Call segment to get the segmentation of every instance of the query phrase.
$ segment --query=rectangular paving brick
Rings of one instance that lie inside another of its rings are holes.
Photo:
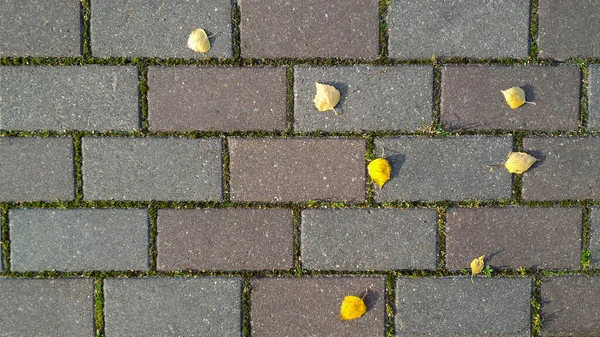
[[[296,66],[294,77],[294,113],[295,131],[300,132],[322,130],[331,132],[389,130],[413,132],[422,129],[432,121],[433,70],[431,66],[358,66],[314,67]],[[341,99],[335,108],[337,115],[332,111],[319,112],[312,101],[316,93],[315,82],[329,84],[340,90]]]
[[[501,277],[489,279],[476,277],[473,284],[468,277],[444,277],[442,278],[401,278],[397,280],[396,287],[395,313],[396,336],[530,336],[530,302],[532,291],[530,278],[505,278]]]
[[[308,58],[315,57],[328,58],[332,57],[362,59],[375,59],[379,53],[379,5],[377,0],[356,0],[352,1],[332,0],[325,2],[317,0],[291,1],[251,0],[241,0],[239,4],[241,12],[240,32],[241,38],[241,53],[243,58]]]
[[[485,254],[485,263],[493,268],[512,269],[524,268],[547,269],[580,269],[582,227],[582,209],[578,207],[569,208],[549,207],[512,207],[498,208],[449,208],[446,217],[446,267],[451,270],[469,269],[472,259]]]
[[[0,128],[7,130],[53,130],[57,131],[72,130],[97,131],[122,130],[129,131],[140,128],[138,77],[137,67],[131,66],[112,66],[86,65],[84,66],[68,66],[0,67],[0,109],[2,116]]]
[[[148,244],[149,240],[148,235],[149,218],[145,209],[10,209],[9,219],[11,246],[11,271],[38,271],[47,270],[70,271],[97,270],[149,270]]]
[[[314,336],[385,336],[385,279],[380,277],[311,277],[309,278],[260,278],[252,280],[252,290],[251,299],[252,311],[251,318],[252,336],[270,337],[281,336],[295,337]],[[339,316],[342,300],[349,295],[363,297],[368,311],[359,319],[348,321],[341,321]]]
[[[580,92],[580,72],[577,66],[445,66],[442,72],[441,121],[444,128],[451,130],[514,130],[518,129],[529,130],[577,130],[579,122]],[[537,104],[526,104],[514,110],[508,106],[501,91],[515,86],[524,89],[527,100]]]
[[[588,123],[587,127],[591,130],[596,131],[600,131],[600,66],[594,65],[589,67],[589,72],[587,93],[588,97]]]
[[[320,209],[302,211],[301,228],[301,256],[303,268],[329,270],[353,270],[428,269],[436,269],[437,239],[437,212],[432,209]]]
[[[30,137],[1,137],[0,142],[0,152],[2,156],[2,163],[0,167],[0,178],[2,182],[0,186],[0,201],[49,201],[74,199],[75,189],[74,162],[74,154],[73,141],[71,137],[52,137],[46,138]]]
[[[84,137],[82,141],[83,159],[83,184],[84,200],[188,200],[193,201],[222,200],[222,176],[221,141],[217,139],[151,138],[134,138],[130,137],[112,138],[102,138]]]
[[[157,269],[166,271],[175,270],[250,270],[273,269],[292,269],[294,265],[294,222],[292,212],[288,209],[226,209],[162,209],[158,211]]]
[[[380,138],[376,139],[376,153],[380,155],[385,148],[385,157],[389,162],[392,168],[391,178],[380,191],[377,187],[375,198],[378,201],[398,200],[403,201],[427,201],[481,199],[487,200],[511,198],[511,175],[505,169],[497,169],[490,172],[488,165],[501,164],[506,160],[506,156],[512,149],[512,137],[464,136],[454,137],[432,138],[403,136],[385,139]]]
[[[287,130],[286,106],[287,98],[286,71],[285,67],[252,67],[248,68],[230,67],[150,67],[148,72],[149,90],[148,97],[149,113],[149,129],[159,131],[182,131],[195,130],[210,131]]]
[[[94,316],[94,284],[92,279],[40,279],[6,278],[0,277],[0,335],[5,336],[62,336],[85,337],[94,336],[95,331]]]
[[[600,208],[596,207],[591,208],[590,219],[591,225],[590,234],[589,249],[592,255],[590,260],[592,268],[600,268]]]
[[[293,138],[278,138],[254,139],[234,138],[229,140],[231,189],[231,199],[235,201],[257,201],[282,202],[316,200],[332,200],[365,201],[365,155],[366,147],[364,139],[329,138],[325,139]]]

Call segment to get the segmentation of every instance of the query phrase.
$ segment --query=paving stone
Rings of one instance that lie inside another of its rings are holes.
[[[303,211],[301,223],[301,247],[303,268],[329,270],[353,270],[428,269],[436,269],[437,239],[437,212],[431,209],[319,209]]]
[[[93,56],[100,57],[123,56],[130,57],[191,58],[227,58],[233,56],[231,15],[232,9],[232,0],[195,0],[176,3],[162,0],[133,1],[111,0],[91,0],[91,48]],[[203,28],[209,36],[217,34],[210,38],[211,46],[210,52],[202,53],[195,52],[187,47],[187,41],[190,33],[197,28]]]
[[[580,92],[580,72],[577,66],[447,66],[442,69],[441,121],[444,128],[451,130],[514,130],[518,129],[529,130],[577,130],[579,122]],[[501,91],[515,86],[520,87],[526,92],[526,100],[537,104],[526,104],[514,110],[508,106]]]
[[[529,51],[529,18],[530,2],[519,0],[503,0],[482,2],[477,0],[444,1],[432,0],[393,0],[388,10],[389,48],[390,57],[406,59],[429,59],[434,55],[438,57],[511,58],[527,58]]]
[[[595,65],[589,67],[588,90],[587,88],[588,102],[588,118],[587,125],[590,130],[600,131],[600,66]]]
[[[87,65],[83,66],[66,66],[0,67],[0,109],[2,116],[0,128],[7,130],[53,130],[57,131],[72,130],[97,131],[120,130],[128,131],[138,129],[140,123],[138,97],[139,98],[137,67],[131,66],[112,66]]]
[[[2,336],[62,336],[85,337],[94,336],[95,331],[94,316],[94,284],[92,279],[40,279],[6,278],[0,277],[0,324]]]
[[[245,58],[309,58],[313,57],[332,58],[375,59],[379,52],[379,3],[374,0],[355,0],[350,2],[342,0],[333,0],[325,2],[317,0],[293,1],[249,0],[241,0],[239,4],[241,12],[240,32],[241,38],[241,55]]]
[[[590,261],[591,262],[590,266],[593,268],[600,268],[600,208],[595,207],[591,209],[590,219],[591,223],[591,235],[589,243],[589,249],[592,253]]]
[[[261,130],[287,130],[286,106],[287,100],[286,69],[270,67],[252,67],[248,68],[230,67],[150,67],[148,72],[149,86],[148,100],[150,129],[160,131],[177,131],[200,130],[206,131]]]
[[[175,270],[250,270],[273,269],[292,269],[294,265],[294,222],[292,212],[288,209],[227,209],[184,209],[170,210],[164,209],[158,211],[158,231],[157,244],[158,256],[157,269],[166,271]]]
[[[203,278],[153,278],[131,279],[105,279],[104,284],[105,303],[104,307],[106,336],[241,336],[241,279],[236,277],[232,278],[216,277],[205,277]]]
[[[261,278],[252,280],[252,311],[251,318],[252,336],[289,336],[385,336],[385,282],[383,277],[311,277],[309,278]],[[362,297],[368,289],[364,299],[368,311],[359,319],[348,321],[341,321],[339,317],[340,306],[345,296],[352,295]]]
[[[365,201],[365,157],[366,145],[363,139],[330,138],[326,139],[292,138],[278,138],[254,139],[234,138],[229,140],[231,189],[231,201],[254,201],[283,202],[315,200],[332,200]]]
[[[302,132],[320,130],[335,132],[373,130],[417,131],[422,129],[432,121],[433,70],[431,66],[351,66],[329,67],[309,67],[299,66],[295,68],[294,101],[295,107],[294,111],[295,131]],[[337,115],[333,112],[318,112],[313,103],[315,92],[315,82],[333,85],[341,91],[341,100],[336,107]]]
[[[221,143],[219,139],[148,138],[98,138],[84,137],[82,142],[83,156],[83,184],[84,200],[188,200],[193,201],[222,200],[222,174]]]
[[[600,300],[600,276],[573,275],[571,276],[560,276],[548,277],[542,280],[541,291],[541,320],[542,324],[541,335],[546,336],[596,336],[600,335],[600,307],[597,305]]]
[[[578,207],[569,208],[527,207],[515,207],[493,208],[449,208],[446,217],[446,267],[451,270],[469,269],[472,259],[485,254],[485,262],[493,268],[512,269],[524,268],[547,269],[579,269],[582,231],[582,209]]]
[[[531,282],[530,278],[505,278],[501,277],[489,279],[475,276],[473,284],[469,277],[444,277],[442,278],[401,278],[397,280],[396,289],[396,320],[396,336],[530,336],[530,300],[532,292]]]
[[[488,165],[500,164],[504,162],[508,153],[512,150],[512,139],[508,137],[468,136],[433,138],[403,136],[394,138],[383,139],[379,138],[375,141],[377,154],[381,154],[385,148],[385,157],[389,162],[392,168],[391,178],[382,188],[375,191],[375,200],[380,202],[389,200],[412,201],[427,201],[481,199],[487,200],[511,198],[511,175],[506,170],[500,169],[489,171]]]
[[[0,142],[0,152],[2,156],[2,163],[0,167],[0,177],[2,184],[0,191],[0,201],[54,201],[58,199],[74,199],[75,189],[73,140],[69,137],[52,137],[48,138],[26,137],[1,137]]]
[[[149,219],[146,209],[12,209],[9,212],[9,219],[11,246],[11,269],[17,272],[48,270],[69,271],[98,270],[149,270],[148,249],[148,233]]]

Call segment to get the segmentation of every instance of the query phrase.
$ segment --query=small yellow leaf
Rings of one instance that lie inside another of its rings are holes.
[[[484,268],[484,259],[485,255],[483,255],[473,260],[470,265],[472,273],[471,276],[471,280],[473,283],[473,275],[479,274]]]
[[[504,165],[509,172],[512,173],[521,174],[529,169],[534,163],[538,161],[538,159],[526,153],[522,152],[510,152],[507,160]]]
[[[316,95],[313,101],[316,107],[320,111],[327,111],[332,110],[337,113],[334,108],[339,103],[340,99],[340,92],[334,87],[330,85],[323,84],[315,82],[316,86]]]
[[[515,109],[521,106],[526,103],[532,104],[536,104],[532,102],[526,102],[525,99],[525,93],[523,89],[519,87],[512,87],[512,88],[505,90],[501,90],[502,93],[507,103],[511,108]]]
[[[384,184],[390,179],[391,173],[391,167],[389,163],[386,159],[382,158],[378,158],[368,163],[368,171],[369,175],[373,180],[379,187],[381,189]]]
[[[367,309],[366,305],[363,300],[359,297],[355,296],[346,296],[343,301],[340,310],[340,320],[352,320],[360,317],[366,313]]]
[[[204,53],[209,51],[211,47],[209,38],[206,33],[204,29],[195,29],[190,35],[188,39],[187,46],[191,49],[195,51]]]

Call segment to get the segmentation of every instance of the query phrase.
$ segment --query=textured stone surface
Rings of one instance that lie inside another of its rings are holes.
[[[197,279],[175,278],[116,279],[105,279],[104,286],[105,306],[104,304],[105,332],[107,337],[116,336],[217,336],[229,337],[241,335],[241,280],[237,278],[206,277]]]
[[[402,269],[435,269],[437,249],[437,212],[432,209],[321,209],[303,211],[301,221],[301,247],[303,268],[310,269],[337,270],[379,270]]]
[[[111,66],[87,65],[85,66],[46,66],[24,67],[0,67],[0,110],[2,114],[0,128],[7,130],[53,130],[57,131],[72,130],[98,131],[119,130],[133,130],[139,128],[138,77],[137,68],[133,66]]]
[[[197,201],[222,199],[222,176],[221,141],[217,139],[148,138],[98,138],[84,137],[82,142],[83,156],[83,183],[84,199],[89,200],[107,199],[112,200],[190,200]]]
[[[396,336],[489,336],[530,336],[530,316],[531,280],[527,278],[497,278],[489,279],[478,277],[474,278],[474,283],[467,277],[446,277],[442,278],[401,278],[397,280],[396,289]]]
[[[363,201],[365,197],[365,167],[364,158],[366,149],[364,140],[339,138],[319,139],[291,138],[285,139],[278,138],[254,139],[234,138],[229,140],[231,186],[231,199],[235,201],[262,201],[279,202],[316,200],[336,200]]]
[[[290,269],[294,267],[294,223],[291,210],[283,209],[202,209],[158,210],[158,231],[157,244],[158,256],[157,269],[162,270],[249,270],[272,269]]]
[[[300,132],[320,130],[335,132],[371,130],[390,130],[414,132],[431,123],[432,117],[433,70],[431,66],[397,66],[381,67],[365,66],[309,67],[297,66],[294,75],[294,111],[295,131]],[[335,86],[341,92],[341,99],[335,108],[338,116],[333,111],[319,112],[315,107],[313,101],[316,92],[315,82],[323,83]]]
[[[48,270],[69,271],[98,270],[149,270],[148,247],[148,231],[149,221],[146,209],[138,209],[10,209],[9,214],[11,249],[11,270],[20,272]]]
[[[500,169],[489,171],[488,165],[500,164],[504,162],[508,153],[512,150],[512,141],[510,137],[467,136],[438,138],[410,137],[409,136],[385,139],[378,138],[375,142],[377,155],[385,148],[385,158],[389,161],[392,168],[391,178],[381,190],[376,189],[375,200],[380,201],[394,200],[409,201],[426,201],[480,199],[509,199],[511,195],[511,176],[506,170]]]
[[[310,278],[261,278],[252,280],[252,313],[251,318],[252,336],[259,336],[263,337],[276,336],[300,337],[309,336],[385,336],[385,282],[383,278],[373,277],[312,277]],[[348,321],[341,321],[339,317],[340,306],[345,296],[352,295],[362,297],[367,289],[369,289],[364,299],[368,309],[364,316],[359,319]]]
[[[286,106],[287,98],[286,71],[285,67],[277,68],[268,67],[254,68],[224,67],[150,67],[148,72],[149,86],[148,102],[149,106],[149,126],[151,130],[166,131],[180,131],[195,130],[214,131],[253,130],[287,130]]]
[[[579,68],[575,66],[447,66],[442,69],[441,121],[444,128],[452,130],[494,130],[498,129],[511,130],[519,129],[530,130],[577,130],[579,119],[580,95],[580,75]],[[501,91],[516,86],[522,88],[526,94],[526,100],[537,104],[526,104],[514,110],[508,106]]]
[[[591,209],[590,219],[591,223],[591,235],[589,243],[589,248],[592,254],[590,260],[592,268],[600,268],[600,208],[595,207]]]
[[[588,96],[588,129],[596,131],[600,131],[600,66],[597,65],[589,67],[589,73],[587,94]]]
[[[485,254],[485,263],[493,268],[503,268],[517,269],[521,267],[540,269],[580,269],[580,252],[582,232],[582,208],[551,208],[507,207],[505,208],[449,208],[446,217],[446,267],[451,270],[469,269],[472,259]]]
[[[344,58],[377,58],[379,51],[379,9],[378,2],[374,0],[355,0],[350,2],[343,0],[332,0],[325,2],[317,0],[289,1],[255,0],[241,0],[239,4],[241,12],[240,32],[241,36],[241,55],[246,58],[277,58],[281,57],[302,58],[320,57],[325,58],[333,57]]]

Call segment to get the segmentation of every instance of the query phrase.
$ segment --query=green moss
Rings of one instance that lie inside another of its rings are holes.
[[[104,300],[103,283],[103,279],[96,279],[94,282],[94,316],[96,335],[97,337],[104,336],[104,315],[103,311],[104,307]]]
[[[436,208],[438,220],[437,223],[437,259],[436,263],[437,265],[437,271],[442,273],[446,272],[446,217],[448,206],[441,206]]]
[[[251,281],[249,277],[242,277],[242,292],[241,297],[242,307],[241,305],[242,311],[242,337],[251,337],[251,294],[252,290]]]
[[[541,305],[541,274],[537,273],[533,277],[533,292],[531,302],[531,332],[532,336],[539,336],[541,329]]]
[[[395,317],[394,313],[396,292],[395,289],[396,284],[396,280],[392,272],[386,276],[385,281],[385,295],[386,303],[385,307],[386,313],[386,337],[395,337]]]

